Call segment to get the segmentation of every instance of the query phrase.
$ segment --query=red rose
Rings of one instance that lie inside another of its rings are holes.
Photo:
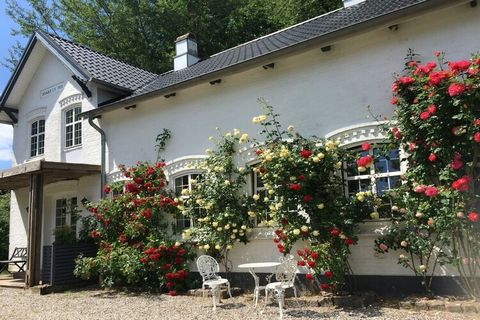
[[[305,261],[301,260],[297,262],[297,265],[300,266],[305,266],[306,265]]]
[[[400,77],[399,80],[400,83],[404,85],[409,85],[413,83],[414,83],[415,80],[413,78],[409,77]]]
[[[322,290],[328,290],[330,286],[328,284],[324,283],[323,282],[320,286]]]
[[[305,202],[310,202],[314,199],[313,198],[311,195],[307,194],[308,195],[304,195],[303,200]]]
[[[168,294],[171,296],[176,296],[177,294],[177,292],[173,290],[171,290],[171,292],[170,290]]]
[[[305,181],[305,177],[302,173],[302,175],[298,176],[298,180],[303,181]]]
[[[431,153],[428,158],[429,161],[431,162],[435,162],[437,160],[437,156],[433,153]]]
[[[301,188],[300,184],[298,184],[294,183],[290,185],[289,188],[291,190],[295,191],[299,191]]]
[[[328,271],[325,271],[324,276],[327,278],[331,278],[333,276],[333,272],[329,271],[331,270],[326,270]]]
[[[397,127],[394,127],[391,129],[395,139],[398,140],[402,138],[402,135],[400,131]]]
[[[457,151],[454,156],[454,159],[450,165],[451,165],[452,169],[457,170],[461,169],[464,165],[464,164],[462,160],[461,156]]]
[[[144,257],[143,257],[138,260],[142,263],[146,263],[149,261]]]
[[[345,244],[348,245],[352,245],[354,242],[352,239],[348,238],[347,237],[344,241]]]
[[[472,222],[478,222],[480,219],[480,217],[478,213],[473,211],[471,212],[467,215],[467,219]]]
[[[426,187],[425,191],[425,195],[429,197],[433,197],[437,196],[439,192],[437,188],[435,187],[430,186]]]
[[[91,233],[91,237],[95,239],[100,237],[100,232],[96,231],[98,230],[93,230]]]
[[[473,137],[473,138],[475,142],[480,143],[480,132],[476,132]]]
[[[429,84],[433,86],[439,85],[441,82],[449,77],[449,75],[447,72],[443,71],[438,71],[440,72],[433,72],[429,74]]]
[[[305,159],[309,158],[312,154],[313,152],[307,149],[303,149],[303,147],[300,153],[301,157]]]
[[[150,208],[146,208],[146,209],[142,211],[142,215],[147,219],[150,219],[152,215],[152,212]]]
[[[471,180],[472,179],[468,176],[463,176],[455,181],[451,184],[452,188],[456,190],[461,192],[466,191],[469,189],[469,184]]]
[[[282,244],[278,244],[277,247],[279,252],[282,253],[284,252],[284,246]]]
[[[331,229],[330,233],[331,235],[336,237],[337,236],[340,234],[339,230],[336,228],[332,228],[334,229]]]
[[[177,264],[181,264],[183,261],[184,260],[180,257],[175,257],[174,261],[176,265]]]
[[[257,149],[256,152],[257,155],[261,155],[263,152],[261,149]]]
[[[105,185],[104,188],[104,192],[105,194],[109,194],[111,190],[111,188],[107,185]]]
[[[131,182],[129,182],[125,184],[125,188],[126,192],[135,193],[139,190],[138,189],[137,186],[133,183]]]
[[[309,280],[313,280],[314,278],[312,274],[310,273],[309,273],[305,275],[306,279]]]
[[[448,63],[449,67],[452,71],[465,71],[469,68],[471,63],[469,61],[463,60],[464,61],[450,62]]]
[[[126,238],[125,234],[122,233],[119,237],[119,241],[123,243],[127,241],[127,236]]]
[[[397,97],[393,97],[390,99],[390,103],[393,105],[397,105],[398,103],[398,99]]]
[[[434,56],[439,57],[441,53],[440,51],[434,51],[433,55],[434,53]]]
[[[369,151],[371,147],[371,146],[368,142],[364,142],[361,147],[363,151]]]
[[[430,112],[426,111],[425,111],[421,113],[420,112],[419,118],[422,120],[427,120],[430,116]]]
[[[367,155],[360,158],[356,161],[358,166],[361,167],[368,167],[373,162],[373,158],[369,155]]]
[[[398,90],[398,83],[396,82],[394,82],[391,87],[391,91],[393,92],[397,92]]]
[[[312,259],[317,260],[318,258],[318,253],[314,252],[312,252],[310,256]]]
[[[316,263],[314,261],[308,260],[307,263],[309,267],[314,268],[316,267]]]
[[[429,105],[427,109],[427,111],[431,114],[432,114],[436,113],[437,109],[437,106],[432,104],[433,105]]]
[[[464,84],[458,83],[453,83],[449,85],[448,92],[451,97],[461,95],[466,90],[466,86]]]
[[[156,168],[161,168],[165,166],[165,163],[163,162],[157,162],[156,164]]]

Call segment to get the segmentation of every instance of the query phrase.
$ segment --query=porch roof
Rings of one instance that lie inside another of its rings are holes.
[[[37,174],[42,173],[44,177],[44,184],[48,184],[66,180],[71,180],[78,179],[84,176],[100,174],[100,166],[98,165],[75,163],[53,162],[42,160],[39,160],[30,162],[13,167],[13,168],[0,171],[0,190],[13,190],[30,186],[30,176],[33,174]]]

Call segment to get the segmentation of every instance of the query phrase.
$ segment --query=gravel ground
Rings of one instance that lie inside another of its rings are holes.
[[[245,295],[224,300],[217,306],[217,311],[213,312],[210,298],[186,296],[171,297],[167,295],[125,293],[113,291],[104,291],[94,288],[46,295],[42,296],[19,289],[10,289],[0,288],[0,320],[17,319],[27,320],[32,319],[65,320],[76,319],[101,320],[118,319],[126,320],[131,319],[139,320],[144,319],[217,319],[221,320],[234,319],[278,319],[278,306],[274,304],[267,305],[262,315],[262,306],[254,310],[251,295]],[[479,314],[460,314],[431,311],[418,312],[382,307],[370,307],[361,309],[347,310],[336,309],[332,307],[314,307],[316,297],[300,297],[300,308],[292,299],[288,299],[284,319],[368,319],[375,320],[379,319],[408,320],[418,319],[427,320],[470,320],[479,319]]]

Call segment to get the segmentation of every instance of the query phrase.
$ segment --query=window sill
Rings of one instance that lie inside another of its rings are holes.
[[[30,162],[41,160],[45,160],[45,155],[43,154],[41,155],[33,156],[29,157],[26,161],[27,163]]]
[[[68,147],[64,148],[64,150],[62,151],[67,152],[75,150],[83,148],[82,147],[82,145],[77,145],[75,146],[70,147],[66,148]]]

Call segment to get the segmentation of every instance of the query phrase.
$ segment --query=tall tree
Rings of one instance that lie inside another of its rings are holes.
[[[113,57],[154,72],[160,73],[171,69],[174,52],[174,41],[176,37],[188,32],[194,33],[199,43],[200,55],[205,57],[239,44],[337,8],[342,4],[342,0],[61,0],[57,1],[45,0],[28,0],[29,6],[25,8],[21,7],[16,0],[7,0],[7,14],[19,25],[12,33],[29,36],[35,28],[41,28],[67,37],[72,40]],[[13,67],[18,59],[20,48],[17,46],[11,50],[11,57],[3,63]]]

